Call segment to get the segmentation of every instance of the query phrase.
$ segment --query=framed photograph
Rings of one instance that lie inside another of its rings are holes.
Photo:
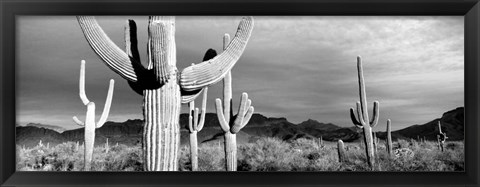
[[[247,186],[479,186],[478,92],[480,17],[478,1],[422,0],[413,2],[400,0],[378,1],[228,1],[184,1],[116,1],[100,2],[78,1],[5,1],[1,3],[1,75],[0,186]]]

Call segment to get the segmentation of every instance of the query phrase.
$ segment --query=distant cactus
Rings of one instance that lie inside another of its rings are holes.
[[[387,135],[386,146],[387,152],[389,156],[392,156],[393,150],[392,144],[391,129],[391,120],[389,119],[388,118],[387,123],[386,131]]]
[[[105,152],[108,153],[109,151],[109,145],[108,138],[106,138],[105,148]]]
[[[251,117],[254,111],[254,107],[251,105],[251,101],[248,97],[248,94],[244,92],[241,97],[239,110],[235,118],[236,119],[232,119],[234,115],[231,107],[232,97],[232,87],[231,72],[228,72],[223,81],[223,107],[222,104],[222,100],[218,98],[216,100],[216,110],[218,119],[222,129],[226,133],[224,134],[225,142],[225,162],[227,171],[236,171],[237,167],[237,163],[236,154],[237,150],[236,143],[236,134],[247,124]],[[224,39],[224,51],[230,42],[230,38],[228,34],[225,34]]]
[[[193,99],[189,104],[189,122],[190,142],[190,149],[191,157],[192,171],[198,171],[198,152],[197,133],[203,128],[205,119],[206,109],[206,104],[208,88],[207,86],[203,91],[203,96],[201,112],[199,115],[199,109],[195,107],[195,102]],[[198,116],[200,115],[200,119],[198,119],[199,117]]]
[[[321,136],[320,135],[319,142],[319,147],[322,148],[324,147],[323,141],[323,137]]]
[[[342,140],[338,140],[337,146],[338,154],[339,162],[341,162],[341,163],[346,161],[345,153],[344,144]]]
[[[75,147],[75,152],[77,152],[79,148],[79,141],[77,141]]]
[[[439,149],[443,152],[444,151],[444,147],[446,139],[448,139],[447,134],[446,136],[446,132],[442,132],[440,119],[438,122],[438,126],[439,132],[437,135],[437,141]]]
[[[83,104],[87,106],[87,109],[85,122],[83,122],[74,115],[73,119],[77,125],[84,126],[85,133],[84,131],[85,141],[84,147],[85,151],[84,158],[85,162],[84,169],[86,171],[90,171],[91,167],[91,160],[92,162],[95,134],[95,129],[103,126],[107,119],[109,114],[112,98],[114,87],[114,81],[112,78],[110,81],[107,97],[102,115],[97,123],[95,125],[95,103],[89,101],[85,93],[85,60],[81,60],[81,65],[79,85],[79,94]]]
[[[144,161],[144,171],[173,171],[178,170],[180,141],[180,129],[179,120],[181,109],[181,103],[187,103],[196,98],[204,88],[220,81],[234,66],[242,54],[247,44],[253,29],[254,23],[252,16],[243,18],[238,27],[237,32],[225,51],[212,59],[186,68],[180,71],[177,68],[177,53],[175,39],[175,17],[167,16],[149,16],[148,23],[147,59],[148,63],[146,67],[141,63],[138,47],[136,23],[132,20],[128,20],[125,29],[125,51],[118,47],[106,34],[93,17],[87,16],[78,16],[77,18],[86,40],[107,66],[123,78],[127,80],[132,90],[143,96],[144,129],[142,146]]]
[[[354,125],[359,128],[363,128],[366,153],[368,165],[372,168],[374,167],[375,161],[373,141],[372,134],[372,129],[377,125],[379,116],[379,102],[374,100],[373,115],[373,119],[369,122],[369,117],[367,109],[367,104],[365,87],[362,64],[360,55],[357,58],[357,64],[359,89],[360,101],[357,101],[356,106],[356,112],[358,117],[358,121],[355,116],[354,109],[350,107],[350,113],[351,119]]]

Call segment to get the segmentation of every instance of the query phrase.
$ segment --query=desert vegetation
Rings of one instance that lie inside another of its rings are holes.
[[[323,148],[316,140],[300,139],[288,142],[273,138],[261,138],[254,142],[238,145],[237,158],[237,171],[370,171],[363,144],[359,142],[344,142],[344,162],[339,162],[337,147],[337,142],[323,141]],[[383,139],[379,141],[378,150],[373,171],[464,171],[464,143],[459,141],[446,142],[444,152],[438,149],[437,142],[433,141],[420,142],[401,139],[393,142],[393,149],[394,155],[389,156]],[[82,146],[77,150],[75,142],[68,142],[54,146],[39,145],[29,148],[17,147],[17,170],[24,171],[82,171],[84,164]],[[91,171],[143,171],[143,154],[141,146],[130,147],[121,144],[110,146],[108,151],[106,146],[96,146],[94,151]],[[200,144],[198,148],[198,171],[225,171],[225,153],[223,145],[216,142]],[[190,148],[186,145],[180,147],[178,171],[191,171]]]

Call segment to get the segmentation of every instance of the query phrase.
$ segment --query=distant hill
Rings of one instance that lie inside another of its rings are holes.
[[[66,130],[65,128],[53,125],[49,125],[36,123],[29,123],[26,125],[25,126],[31,127],[35,127],[48,129],[53,130],[60,133],[64,132]]]
[[[285,118],[269,118],[259,114],[254,114],[249,122],[237,135],[237,142],[241,144],[254,141],[261,137],[276,137],[288,141],[300,138],[305,138],[314,139],[322,137],[325,141],[337,141],[339,138],[346,142],[359,141],[363,136],[361,129],[353,127],[343,128],[330,123],[322,123],[312,119],[296,124],[291,123]],[[435,119],[423,125],[415,125],[396,131],[391,132],[394,139],[401,138],[407,139],[425,136],[428,139],[434,140],[436,138],[437,126],[437,121],[441,119],[442,125],[442,130],[447,133],[449,140],[462,140],[464,133],[464,109],[461,107],[454,110],[444,113],[442,118]],[[68,141],[77,141],[82,142],[84,136],[83,129],[66,130],[62,132],[58,132],[44,125],[17,126],[17,144],[29,147],[37,145],[40,139],[44,143],[49,142],[54,145],[60,143]],[[119,143],[129,145],[137,145],[141,144],[143,128],[143,120],[136,119],[123,122],[107,122],[100,128],[96,130],[96,144],[104,144],[108,137],[110,144]],[[223,132],[221,129],[215,113],[207,113],[206,115],[204,128],[198,134],[198,141],[201,143],[209,142],[214,143],[221,143],[223,140]],[[189,140],[188,131],[188,114],[180,114],[181,138],[181,144],[188,144]],[[378,132],[378,138],[385,138],[385,132]]]
[[[392,132],[392,138],[395,139],[401,138],[402,139],[411,139],[424,138],[424,137],[428,140],[436,140],[438,132],[438,121],[441,121],[442,131],[447,133],[448,140],[464,140],[464,107],[460,107],[453,110],[444,113],[441,118],[435,119],[425,124],[421,125],[413,125],[403,129]],[[383,132],[378,134],[378,138],[384,138],[386,134]],[[391,124],[394,125],[394,122]]]

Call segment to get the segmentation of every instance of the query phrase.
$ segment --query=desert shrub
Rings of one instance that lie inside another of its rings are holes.
[[[289,144],[281,140],[274,138],[261,138],[252,144],[248,144],[240,146],[239,151],[238,159],[242,164],[242,168],[249,168],[253,171],[291,171],[291,164],[300,153],[297,151],[293,150]]]

